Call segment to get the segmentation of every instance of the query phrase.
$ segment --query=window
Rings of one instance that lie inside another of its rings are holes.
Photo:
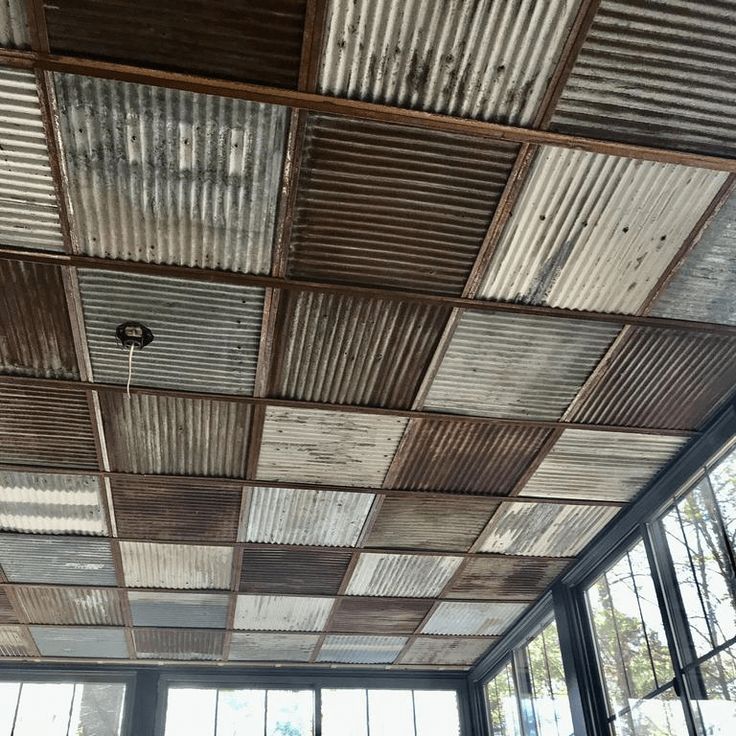
[[[513,664],[509,661],[486,685],[486,690],[491,736],[521,736],[521,730],[517,690],[514,679]]]

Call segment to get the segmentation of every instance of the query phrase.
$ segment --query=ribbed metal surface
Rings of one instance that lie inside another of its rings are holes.
[[[538,154],[511,219],[494,254],[478,295],[485,298],[607,312],[636,313],[726,178],[726,173],[556,148],[543,148]]]
[[[19,387],[8,385],[0,387],[0,461],[11,464],[98,469],[97,457],[86,394],[82,391],[57,388],[51,390],[40,387]]]
[[[627,501],[634,497],[674,456],[686,443],[686,438],[651,435],[621,434],[601,431],[567,429],[523,489],[520,495],[529,495]]]
[[[0,588],[0,624],[14,623],[18,622],[18,618],[8,597],[6,592]]]
[[[578,1],[554,0],[543,2],[521,0],[511,3],[497,3],[490,0],[469,3],[462,0],[438,3],[433,0],[407,0],[397,3],[386,0],[360,0],[353,2],[331,0],[320,77],[320,89],[330,94],[449,114],[530,126],[546,91],[577,10]]]
[[[412,597],[430,597],[438,595],[460,564],[462,558],[449,556],[430,556],[403,554],[362,553],[350,579],[346,592],[349,595],[387,596]]]
[[[19,261],[3,260],[0,264],[0,282],[4,286],[0,292],[0,332],[3,336],[0,346],[0,372],[8,374],[50,378],[73,379],[79,378],[60,269],[52,266]]]
[[[550,504],[504,504],[492,518],[486,539],[481,548],[481,552],[534,556],[575,556],[618,512],[617,508],[576,505]]]
[[[0,46],[13,49],[28,48],[30,44],[26,9],[24,0],[0,0]]]
[[[356,544],[374,499],[372,494],[331,491],[296,490],[273,488],[254,488],[251,493],[247,528],[241,536],[248,542],[344,547]]]
[[[55,75],[61,134],[68,179],[74,229],[81,251],[87,255],[260,273],[269,273],[287,113],[285,108],[174,90],[71,75]]]
[[[452,602],[446,601],[440,603],[424,626],[422,631],[426,634],[469,635],[500,635],[508,628],[513,621],[523,613],[527,606],[526,604],[502,602]]]
[[[365,547],[392,548],[412,548],[434,550],[466,551],[475,540],[490,518],[493,511],[499,505],[495,502],[479,499],[459,497],[454,499],[427,497],[414,498],[400,497],[386,497],[365,543]]]
[[[135,629],[133,635],[137,657],[144,659],[199,660],[219,660],[223,657],[224,632],[177,629],[172,630],[158,629]]]
[[[329,635],[325,639],[316,661],[323,662],[370,664],[392,663],[401,651],[408,638],[397,636],[361,636]]]
[[[23,627],[10,625],[0,626],[0,656],[15,657],[27,656],[32,653]]]
[[[109,541],[105,539],[50,537],[46,536],[2,534],[0,538],[0,564],[10,582],[15,582],[112,586],[116,585],[115,569]]]
[[[285,635],[281,633],[275,634],[234,632],[230,643],[229,660],[244,661],[285,661],[308,662],[319,639],[319,635],[299,634]]]
[[[238,595],[234,623],[235,628],[250,630],[291,631],[319,631],[324,628],[333,605],[333,599],[325,598],[283,596]]]
[[[31,633],[42,656],[52,657],[89,658],[98,658],[102,659],[115,658],[126,659],[129,655],[124,630],[119,628],[69,627],[30,626]]]
[[[334,632],[381,634],[412,634],[428,613],[432,605],[431,600],[409,600],[382,598],[343,598],[337,602],[328,628]]]
[[[694,3],[689,0],[651,0],[644,4],[637,0],[603,0],[592,27],[582,48],[557,108],[554,124],[557,129],[637,143],[733,155],[736,148],[733,76],[736,72],[734,14],[731,2]]]
[[[547,420],[555,420],[559,418],[621,328],[614,324],[468,311],[462,317],[428,394],[426,408],[451,410],[468,414]]]
[[[233,548],[201,545],[186,545],[151,543],[121,542],[120,548],[126,584],[130,587],[141,587],[183,589],[219,589],[226,590],[230,588]]]
[[[120,599],[117,591],[102,589],[21,586],[15,589],[14,594],[23,613],[29,622],[36,624],[101,625],[113,625],[122,626],[124,622]]]
[[[245,470],[246,449],[251,413],[250,406],[230,402],[148,395],[133,395],[129,398],[122,393],[102,391],[100,395],[104,427],[112,470],[127,472],[242,477]]]
[[[471,665],[490,648],[494,641],[493,639],[485,639],[445,637],[419,637],[411,643],[402,657],[403,664],[452,665]]]
[[[0,242],[4,245],[52,251],[63,251],[63,243],[59,220],[58,206],[49,162],[49,158],[34,74],[30,71],[0,67],[0,186]]]
[[[312,115],[308,121],[289,261],[289,273],[294,277],[455,294],[462,291],[515,159],[519,146],[500,142],[385,124]]]
[[[450,310],[436,306],[313,292],[286,292],[282,325],[277,336],[279,363],[273,379],[273,395],[293,399],[402,408],[410,408],[424,373],[450,314]]]
[[[380,487],[407,423],[405,418],[329,411],[314,411],[269,407],[266,414],[257,474],[258,479],[322,483],[328,478],[332,484]]]
[[[116,326],[127,321],[141,321],[152,330],[155,338],[142,354],[134,356],[133,384],[184,390],[252,394],[259,348],[263,306],[263,289],[219,284],[214,289],[211,283],[93,270],[80,270],[79,275],[87,340],[95,380],[104,383],[126,383],[128,370],[127,355],[115,338]]]
[[[153,627],[214,628],[226,628],[229,596],[225,594],[172,593],[129,591],[128,596],[134,626]]]

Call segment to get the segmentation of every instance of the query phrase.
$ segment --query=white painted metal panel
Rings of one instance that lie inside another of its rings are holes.
[[[370,664],[393,663],[407,641],[407,637],[393,636],[364,636],[342,635],[327,635],[316,661],[323,662]]]
[[[499,602],[441,602],[421,629],[423,634],[478,635],[501,635],[527,607],[526,604]]]
[[[285,634],[281,633],[273,634],[265,632],[252,633],[234,632],[231,641],[228,660],[241,661],[263,661],[308,662],[315,647],[320,637],[316,634]]]
[[[237,600],[234,627],[245,630],[286,631],[318,631],[324,628],[333,605],[334,599],[330,598],[286,596],[246,595],[239,595]]]

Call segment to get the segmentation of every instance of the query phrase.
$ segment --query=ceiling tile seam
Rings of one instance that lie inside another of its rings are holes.
[[[34,51],[46,54],[50,53],[50,47],[43,0],[20,0],[25,3],[31,40],[31,46]]]
[[[379,516],[385,500],[385,495],[376,495],[372,503],[369,511],[364,520],[362,527],[355,544],[355,547],[361,549],[365,548],[365,544],[371,533],[376,523]]]
[[[305,92],[315,92],[323,48],[327,17],[327,0],[307,0],[306,7],[299,74],[298,89]]]
[[[406,642],[397,656],[394,660],[394,664],[402,663],[404,657],[408,652],[421,633],[423,628],[430,619],[442,601],[438,600],[434,600],[429,609],[422,619],[415,628],[413,633],[408,637]],[[461,564],[453,577],[457,574],[462,565]]]
[[[72,267],[62,266],[61,271],[67,310],[67,315],[69,322],[81,381],[94,381],[86,334],[77,269]]]
[[[226,631],[224,636],[222,649],[223,653],[223,659],[228,660],[230,655],[232,642],[232,633],[235,623],[236,610],[243,564],[244,550],[242,545],[236,543],[233,554],[231,573],[231,580],[228,607],[226,618]],[[241,497],[241,506],[240,513],[241,519],[244,512],[243,509],[245,498],[245,493]],[[250,494],[248,499],[250,502]]]
[[[257,476],[257,472],[263,436],[263,430],[265,422],[266,408],[262,405],[256,405],[253,409],[247,441],[245,473],[245,478],[249,480],[255,480]]]
[[[118,596],[120,603],[123,616],[123,622],[126,629],[132,628],[133,625],[132,614],[127,591],[120,544],[117,539],[110,540],[110,547],[118,590]],[[126,633],[126,644],[130,658],[134,659],[138,657],[135,648],[133,638]]]
[[[6,585],[3,581],[0,586],[6,593],[11,605],[13,611],[26,641],[26,645],[29,651],[33,652],[33,656],[40,657],[40,652],[31,634],[29,625],[30,621],[23,606],[17,597],[14,588],[10,587],[5,587]]]
[[[396,450],[386,472],[382,486],[389,488],[396,485],[396,480],[400,475],[403,468],[410,459],[412,452],[412,435],[421,427],[421,419],[411,418],[407,423]]]

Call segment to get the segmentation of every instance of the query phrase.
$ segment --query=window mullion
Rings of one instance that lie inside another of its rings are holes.
[[[517,695],[521,719],[521,724],[522,732],[527,736],[537,736],[537,732],[536,721],[533,702],[530,675],[526,649],[525,647],[514,650],[513,655],[513,670],[515,678]]]
[[[706,472],[705,479],[707,486],[714,516],[719,529],[720,535],[723,541],[725,550],[730,562],[733,574],[727,577],[731,589],[731,593],[736,601],[736,551],[733,547],[725,524],[719,502],[712,484],[709,473]]]

